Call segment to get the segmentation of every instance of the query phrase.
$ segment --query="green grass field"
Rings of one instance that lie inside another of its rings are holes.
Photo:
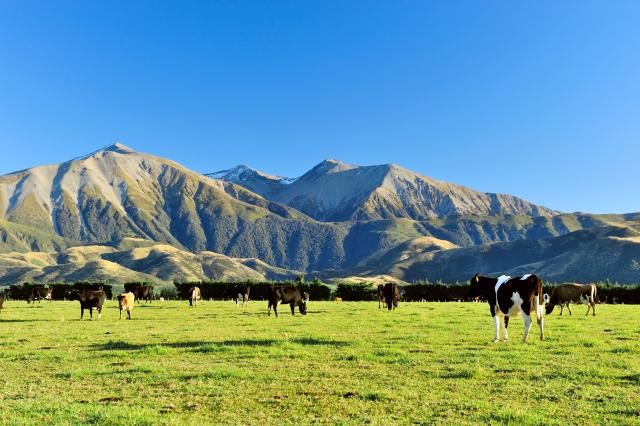
[[[25,302],[6,302],[0,317],[0,423],[5,424],[259,424],[321,423],[342,424],[432,424],[522,423],[527,424],[640,424],[640,305],[599,305],[597,317],[584,317],[585,306],[575,307],[573,316],[547,316],[546,341],[539,341],[534,320],[528,344],[521,344],[522,319],[511,320],[509,342],[492,343],[492,323],[486,303],[404,303],[394,312],[378,310],[377,303],[310,302],[308,316],[291,316],[286,305],[278,318],[266,316],[266,302],[252,301],[247,309],[235,308],[232,302],[203,302],[195,309],[186,302],[156,302],[135,307],[132,321],[118,320],[117,302],[109,301],[101,321],[79,321],[79,302],[58,302],[29,305]]]

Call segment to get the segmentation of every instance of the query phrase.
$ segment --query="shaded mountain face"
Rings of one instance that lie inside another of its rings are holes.
[[[271,200],[294,208],[320,221],[342,221],[405,218],[420,220],[456,215],[508,215],[549,216],[556,213],[548,208],[535,205],[517,197],[509,195],[478,192],[462,186],[435,180],[393,164],[370,166],[358,166],[346,164],[336,160],[325,160],[297,179],[284,178],[270,175],[242,166],[210,176],[241,185]]]
[[[425,250],[408,257],[397,256],[397,252],[389,254],[395,257],[384,264],[374,265],[373,270],[362,273],[374,274],[376,267],[407,281],[423,279],[467,282],[477,272],[492,276],[506,275],[517,276],[533,272],[549,282],[589,282],[610,280],[622,283],[636,283],[640,281],[640,233],[636,224],[628,227],[606,226],[573,232],[563,236],[536,240],[523,240],[447,250]]]

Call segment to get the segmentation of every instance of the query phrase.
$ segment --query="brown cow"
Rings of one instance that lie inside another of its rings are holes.
[[[556,304],[560,306],[560,315],[562,315],[563,307],[566,306],[570,315],[572,314],[569,303],[579,303],[589,305],[586,314],[587,316],[591,309],[594,317],[597,293],[597,288],[595,284],[585,284],[569,283],[559,285],[553,289],[552,294],[546,306],[546,314],[551,314]]]
[[[131,320],[131,312],[134,308],[135,296],[131,291],[127,293],[123,293],[118,296],[119,307],[120,313],[120,319],[122,319],[122,311],[126,311],[128,320]]]
[[[390,311],[391,310],[397,308],[400,297],[399,289],[395,283],[386,283],[383,288],[383,292],[385,303]]]

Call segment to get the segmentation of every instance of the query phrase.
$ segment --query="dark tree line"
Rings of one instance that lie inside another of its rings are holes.
[[[47,287],[52,288],[52,300],[64,300],[68,298],[68,293],[73,290],[97,290],[101,288],[105,291],[107,298],[112,299],[112,286],[102,282],[86,282],[67,283],[50,283],[46,284],[34,283],[25,283],[18,285],[11,285],[5,292],[5,297],[16,300],[25,300],[29,298],[34,287]]]

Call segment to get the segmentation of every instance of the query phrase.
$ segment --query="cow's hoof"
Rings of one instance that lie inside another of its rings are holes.
[[[493,343],[498,343],[499,341],[499,339],[495,339],[494,338]]]

